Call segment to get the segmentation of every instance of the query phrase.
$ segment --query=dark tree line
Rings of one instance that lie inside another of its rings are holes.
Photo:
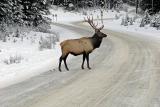
[[[45,17],[43,15],[47,14],[49,12],[48,10],[49,0],[0,0],[0,23],[5,23],[9,25],[12,24],[24,25],[33,26],[38,26],[39,24],[47,22]]]
[[[140,2],[140,6],[145,12],[145,10],[149,10],[149,13],[154,14],[160,11],[160,0],[143,0]]]
[[[141,9],[145,11],[145,10],[149,10],[150,15],[151,14],[154,14],[160,11],[160,0],[123,0],[123,2],[128,4],[131,5],[136,6],[137,2],[138,4],[139,5]]]
[[[136,4],[136,0],[123,0],[123,2],[133,6],[137,5]]]
[[[78,7],[88,6],[90,7],[97,6],[106,7],[111,9],[115,7],[119,2],[123,1],[121,0],[0,0],[0,23],[13,24],[25,25],[32,26],[37,26],[40,24],[45,23],[47,22],[47,18],[44,17],[44,14],[46,14],[49,12],[48,9],[50,4],[66,6],[68,6],[69,3],[72,3],[75,7],[79,8]],[[156,13],[160,11],[160,4],[159,0],[138,0],[139,2],[140,7],[145,11],[147,8],[150,12],[155,13]],[[131,5],[136,5],[137,1],[136,3],[137,0],[122,0],[124,1],[122,2],[127,3]]]
[[[104,7],[104,6],[111,9],[112,8],[117,4],[121,2],[123,2],[123,0],[51,0],[52,2],[53,3],[51,4],[58,5],[68,6],[69,3],[71,3],[76,7],[80,8],[83,7],[88,7],[86,6],[90,7],[99,6]]]

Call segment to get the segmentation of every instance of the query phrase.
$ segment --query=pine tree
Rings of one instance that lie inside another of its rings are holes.
[[[23,10],[22,10],[24,14],[23,19],[27,25],[28,24],[30,26],[37,26],[43,22],[44,22],[44,18],[43,15],[48,13],[49,12],[47,7],[48,5],[46,0],[22,0],[21,3],[22,7],[23,5]]]
[[[21,0],[12,0],[11,10],[12,12],[10,16],[10,19],[12,19],[12,23],[19,24],[17,25],[22,25],[23,24],[23,20],[22,19],[24,15],[22,10],[23,8],[24,7],[20,4]]]
[[[140,27],[143,27],[151,22],[151,20],[150,16],[148,12],[148,9],[147,11],[146,9],[145,14],[141,21]]]
[[[144,11],[148,9],[150,11],[148,12],[154,14],[160,11],[160,1],[158,0],[143,0],[140,2],[140,6]],[[153,4],[153,5],[152,6],[152,4]],[[152,9],[152,7],[153,7],[153,8]]]
[[[0,22],[6,22],[7,23],[9,18],[11,17],[9,16],[11,13],[11,4],[12,4],[11,0],[0,0]]]
[[[4,22],[8,25],[13,24],[23,25],[24,24],[31,26],[38,26],[38,25],[43,23],[47,23],[47,21],[45,17],[42,15],[49,13],[48,8],[50,4],[50,0],[0,0],[0,23]]]

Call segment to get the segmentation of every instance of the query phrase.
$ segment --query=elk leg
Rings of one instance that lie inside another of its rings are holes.
[[[63,60],[64,60],[65,67],[67,70],[68,71],[69,71],[66,61],[66,60],[68,56],[69,55],[66,55]]]
[[[61,73],[61,68],[62,56],[59,58],[59,70]]]
[[[87,54],[86,57],[87,61],[87,65],[88,69],[92,69],[91,68],[89,65],[89,54]]]
[[[83,59],[81,68],[84,69],[84,65],[86,54],[84,52],[83,57]]]

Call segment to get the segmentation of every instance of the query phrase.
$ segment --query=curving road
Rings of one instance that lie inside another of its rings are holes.
[[[105,29],[106,30],[102,30],[109,35],[108,38],[104,39],[102,44],[100,48],[94,51],[91,55],[90,62],[92,70],[85,69],[84,71],[80,69],[81,62],[82,60],[82,56],[75,57],[70,61],[68,62],[70,70],[69,72],[63,72],[61,73],[56,70],[49,71],[21,83],[0,90],[0,107],[160,107],[160,44],[160,40],[149,37],[147,39],[146,37],[134,34],[130,34],[130,35]],[[57,24],[57,25],[81,34],[85,36],[93,34],[92,29],[89,29],[89,27],[84,27],[83,25],[71,26],[67,25]]]

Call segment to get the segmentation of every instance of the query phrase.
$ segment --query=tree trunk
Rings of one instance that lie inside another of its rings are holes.
[[[138,12],[138,8],[139,2],[140,1],[136,0],[136,15]]]

